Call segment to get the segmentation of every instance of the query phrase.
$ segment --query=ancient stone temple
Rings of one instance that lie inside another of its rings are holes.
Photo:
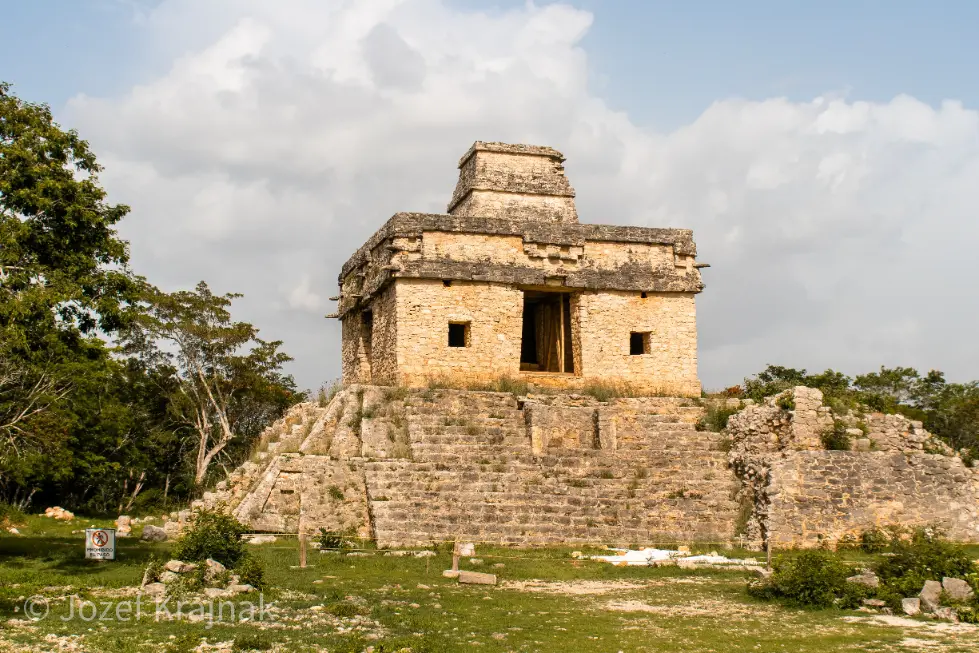
[[[675,396],[699,396],[695,296],[703,287],[691,230],[579,224],[573,189],[564,173],[562,153],[548,147],[476,142],[459,162],[459,180],[445,214],[398,213],[388,220],[341,268],[337,316],[342,320],[342,366],[344,383],[421,386],[438,377],[475,382],[503,377],[526,377],[541,385],[572,388],[589,381],[625,383],[638,389]]]

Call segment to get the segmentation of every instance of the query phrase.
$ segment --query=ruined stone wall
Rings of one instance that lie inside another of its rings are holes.
[[[819,390],[800,386],[766,399],[762,404],[750,405],[729,419],[726,431],[732,437],[731,466],[740,479],[739,501],[752,507],[745,529],[750,541],[759,546],[765,539],[779,547],[804,547],[835,543],[845,535],[859,536],[863,531],[880,527],[938,525],[952,537],[966,541],[979,541],[979,469],[968,469],[950,449],[922,428],[922,424],[901,416],[876,413],[834,415]],[[851,439],[851,451],[825,451],[821,436],[841,421]]]
[[[463,381],[472,381],[516,374],[519,368],[522,320],[523,292],[503,285],[472,282],[454,282],[448,287],[439,280],[413,279],[398,281],[396,295],[399,326],[398,333],[397,356],[401,383],[409,385],[424,385],[429,378],[444,376]],[[448,325],[452,322],[469,324],[468,347],[448,347]]]
[[[580,312],[581,372],[584,377],[624,382],[669,395],[698,397],[702,389],[697,374],[697,341],[695,300],[693,294],[648,293],[645,299],[637,292],[608,291],[586,291],[580,295]],[[630,355],[630,332],[649,333],[649,354]]]
[[[907,527],[939,525],[955,540],[979,542],[979,470],[967,469],[959,458],[934,454],[909,454],[886,452],[794,451],[781,455],[772,461],[768,493],[769,497],[767,530],[770,542],[776,547],[795,546],[811,547],[836,542],[845,535],[859,536],[864,530],[895,525]]]

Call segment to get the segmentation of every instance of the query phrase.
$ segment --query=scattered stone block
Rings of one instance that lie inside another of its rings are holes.
[[[165,584],[161,582],[153,582],[155,583],[150,583],[142,587],[142,592],[149,595],[154,596],[159,596],[164,594],[166,590]]]
[[[180,574],[170,571],[163,571],[160,575],[160,580],[164,585],[172,583],[180,578]]]
[[[887,605],[886,601],[878,599],[862,599],[862,605],[872,608],[882,608]]]
[[[917,615],[921,613],[921,602],[920,598],[915,597],[911,598],[906,598],[902,599],[902,609],[905,614],[911,616]]]
[[[974,596],[974,592],[969,584],[965,580],[949,577],[944,577],[942,583],[942,587],[948,598],[954,601],[970,601]]]
[[[141,540],[151,542],[162,542],[168,540],[168,535],[164,528],[159,527],[149,524],[143,526],[141,537]]]
[[[458,578],[460,583],[469,584],[475,584],[496,585],[497,581],[497,578],[495,574],[491,574],[467,571],[458,571]]]
[[[187,573],[196,569],[197,565],[192,563],[189,563],[178,560],[169,560],[164,566],[164,570],[178,574]]]
[[[950,607],[939,607],[934,610],[933,615],[935,619],[954,623],[958,623],[959,619],[956,610]]]
[[[919,596],[921,603],[921,609],[925,612],[934,612],[940,606],[940,599],[943,589],[941,583],[929,580],[925,582]]]
[[[846,578],[847,582],[871,588],[875,588],[879,587],[880,581],[876,574],[872,570],[866,569],[859,574]]]
[[[226,588],[225,592],[227,596],[234,596],[239,594],[248,593],[256,590],[255,588],[249,584],[231,584]]]
[[[206,569],[205,572],[205,579],[209,581],[213,580],[227,571],[226,567],[221,563],[209,558],[205,562]]]

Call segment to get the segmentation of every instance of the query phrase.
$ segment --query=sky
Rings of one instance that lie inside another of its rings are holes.
[[[757,0],[684,2],[409,0],[46,0],[5,6],[0,29],[0,74],[22,98],[50,103],[57,120],[89,140],[105,169],[100,178],[111,199],[133,207],[119,231],[130,243],[134,270],[166,290],[189,288],[203,278],[218,292],[243,292],[234,309],[296,358],[289,368],[303,388],[339,376],[339,328],[329,314],[341,263],[396,210],[444,211],[455,183],[457,159],[476,139],[545,144],[563,151],[582,222],[693,228],[707,288],[698,298],[700,375],[708,389],[733,385],[770,363],[854,374],[896,364],[943,371],[953,380],[979,379],[976,280],[979,276],[979,87],[974,83],[979,2],[869,1],[790,3]]]

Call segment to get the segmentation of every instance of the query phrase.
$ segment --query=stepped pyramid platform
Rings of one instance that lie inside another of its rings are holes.
[[[320,528],[374,538],[381,547],[424,545],[459,538],[507,544],[703,541],[728,541],[733,535],[738,512],[736,476],[729,470],[724,436],[694,428],[704,409],[687,399],[656,398],[599,400],[579,395],[532,395],[454,390],[427,390],[355,385],[341,391],[324,407],[309,402],[297,405],[263,434],[261,450],[194,506],[225,506],[256,531],[316,533]]]

